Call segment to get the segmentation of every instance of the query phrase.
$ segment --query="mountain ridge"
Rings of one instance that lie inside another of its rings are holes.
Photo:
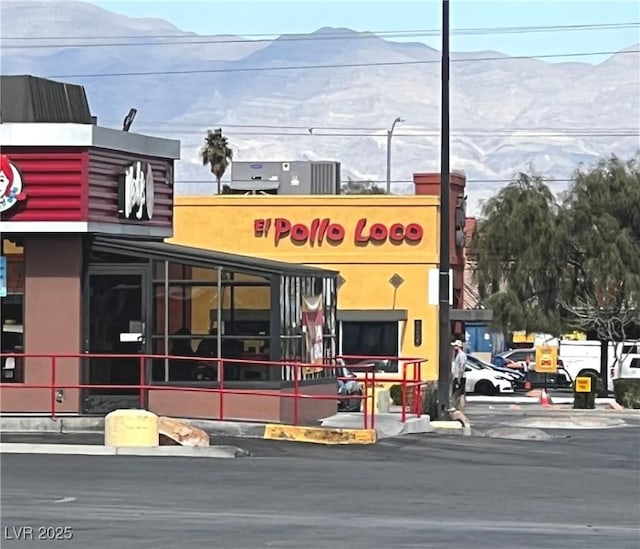
[[[72,31],[95,24],[95,36],[122,36],[130,33],[155,45],[2,50],[2,73],[61,74],[98,74],[159,71],[155,76],[87,77],[69,79],[86,87],[92,110],[102,124],[118,127],[129,108],[136,107],[139,112],[132,130],[182,139],[182,155],[176,169],[177,193],[215,193],[214,180],[198,159],[198,152],[205,129],[221,125],[235,151],[235,160],[340,160],[345,178],[385,180],[387,129],[398,115],[407,121],[396,126],[392,143],[392,180],[410,181],[414,172],[439,171],[440,52],[420,42],[396,42],[371,33],[323,26],[311,34],[285,34],[272,41],[246,40],[226,34],[212,35],[210,44],[188,44],[203,38],[157,18],[132,19],[83,2],[10,1],[0,4],[0,32],[47,43],[46,36],[69,36],[69,43],[77,42]],[[467,172],[472,210],[516,173],[531,167],[553,179],[567,179],[580,162],[590,164],[612,153],[624,157],[637,153],[638,138],[621,136],[615,130],[632,126],[637,134],[640,117],[640,89],[636,78],[639,44],[631,46],[595,65],[572,59],[563,63],[549,63],[541,59],[513,58],[499,52],[455,52],[451,59],[451,167]],[[165,45],[155,36],[174,33],[182,44]],[[32,26],[31,6],[37,6],[42,20],[50,24]],[[410,183],[394,184],[394,192],[413,192]],[[334,68],[274,70],[280,67],[311,67],[328,64]],[[543,138],[534,128],[557,128]],[[179,75],[174,71],[220,71]],[[352,128],[379,128],[358,132]],[[599,132],[578,131],[598,127]],[[341,130],[321,130],[327,127],[345,128]]]

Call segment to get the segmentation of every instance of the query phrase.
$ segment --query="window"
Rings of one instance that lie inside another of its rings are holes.
[[[346,356],[397,357],[399,353],[399,337],[398,322],[350,322],[342,321],[341,330],[342,355]],[[389,372],[398,372],[398,361],[391,361],[385,369]],[[346,360],[350,365],[365,361],[358,359]]]
[[[270,380],[270,367],[256,363],[253,367],[250,361],[266,361],[270,359],[270,323],[271,289],[269,279],[245,273],[195,267],[173,263],[155,262],[154,269],[153,296],[154,316],[152,340],[154,353],[185,357],[154,361],[152,376],[153,382],[217,382],[221,378],[228,381]],[[224,363],[224,371],[218,372],[218,360],[206,361],[204,357],[247,361],[241,367],[230,361]]]
[[[535,351],[522,351],[518,352],[515,352],[505,357],[515,362],[523,362],[527,360],[527,356],[531,360],[535,359]]]
[[[0,298],[0,318],[2,322],[2,336],[0,340],[2,353],[24,353],[24,262],[23,249],[6,239],[2,239],[2,260],[5,267],[6,296]],[[0,383],[24,383],[24,371],[22,357],[1,357]]]

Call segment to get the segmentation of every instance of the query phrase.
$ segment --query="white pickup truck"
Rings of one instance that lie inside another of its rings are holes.
[[[600,374],[601,345],[599,341],[584,341],[560,340],[559,355],[573,380],[577,377],[589,373]],[[626,378],[640,378],[640,341],[628,341],[621,343],[608,343],[608,361],[609,369],[608,390],[613,392],[613,380],[621,377]]]

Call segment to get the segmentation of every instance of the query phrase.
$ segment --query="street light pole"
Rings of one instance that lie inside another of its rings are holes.
[[[450,300],[449,296],[450,274],[450,155],[449,147],[450,137],[449,71],[450,67],[449,36],[449,0],[442,0],[442,50],[441,73],[441,162],[440,185],[440,242],[439,251],[440,255],[439,270],[439,357],[438,380],[438,418],[444,418],[448,417],[449,401],[449,392],[451,372],[450,355]]]
[[[390,177],[391,169],[391,140],[393,133],[396,124],[400,122],[404,122],[403,118],[397,117],[393,122],[391,127],[387,134],[387,160],[386,183],[386,193],[389,194],[391,193],[391,181]]]

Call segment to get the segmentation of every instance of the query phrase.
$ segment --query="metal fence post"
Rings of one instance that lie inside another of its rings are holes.
[[[56,373],[57,361],[55,356],[51,356],[51,393],[50,397],[51,403],[51,419],[55,421],[56,415],[56,410],[55,412],[56,404]]]
[[[402,396],[401,403],[402,407],[401,412],[401,422],[404,423],[406,422],[406,417],[407,397],[406,393],[407,389],[406,370],[406,363],[402,363],[402,383],[401,387],[402,389]]]
[[[299,384],[300,364],[296,362],[294,365],[294,396],[293,419],[293,423],[296,427],[298,425],[299,415],[298,417],[299,412],[298,408],[299,388]]]
[[[365,368],[364,388],[363,411],[364,425],[364,429],[368,429],[368,401],[369,397],[368,392],[368,368]]]
[[[146,383],[145,368],[145,355],[141,355],[139,359],[140,380],[139,383],[139,393],[140,407],[145,410],[145,387]]]
[[[219,419],[222,421],[224,418],[224,365],[221,359],[216,359],[217,363],[218,374],[219,384]]]

